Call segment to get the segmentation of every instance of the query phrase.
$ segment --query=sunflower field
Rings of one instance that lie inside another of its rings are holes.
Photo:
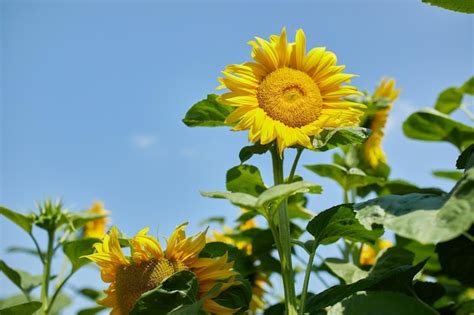
[[[421,187],[392,171],[389,162],[397,158],[384,153],[383,142],[390,116],[403,92],[396,79],[388,76],[373,84],[373,90],[360,90],[352,81],[364,73],[352,74],[350,65],[342,65],[331,48],[310,46],[311,30],[298,28],[294,33],[283,27],[267,38],[257,37],[250,41],[247,60],[230,60],[218,76],[217,92],[202,91],[204,96],[188,108],[181,121],[200,137],[201,127],[209,132],[230,134],[229,129],[247,137],[249,143],[232,153],[241,161],[221,176],[226,180],[213,191],[201,191],[202,198],[217,199],[235,209],[234,216],[207,216],[205,211],[201,212],[200,232],[186,233],[196,222],[177,222],[171,234],[156,236],[153,223],[142,217],[142,228],[129,237],[120,225],[111,224],[115,215],[99,200],[83,211],[71,211],[60,198],[37,202],[34,210],[26,212],[9,205],[0,206],[1,222],[14,226],[32,245],[8,247],[6,257],[34,257],[36,267],[24,270],[15,266],[15,260],[2,258],[0,264],[1,276],[18,290],[16,295],[0,294],[0,315],[51,315],[72,313],[66,309],[80,297],[89,302],[80,304],[77,315],[199,314],[332,315],[474,315],[474,77],[464,77],[439,91],[433,91],[434,106],[411,111],[401,126],[406,140],[418,141],[419,146],[448,143],[457,156],[449,169],[433,170],[432,176],[449,181],[451,188]],[[438,10],[451,10],[460,15],[474,13],[474,6],[471,0],[426,0]],[[320,180],[335,183],[339,197],[328,201],[331,207],[323,208],[309,199],[324,192]],[[96,270],[96,282],[82,288],[76,282],[83,267]],[[411,163],[437,160],[437,156],[413,156]],[[265,163],[269,176],[252,162],[257,159]],[[302,155],[311,156],[312,164],[299,163]],[[321,163],[323,155],[331,155],[332,163]],[[216,148],[215,156],[224,153]]]

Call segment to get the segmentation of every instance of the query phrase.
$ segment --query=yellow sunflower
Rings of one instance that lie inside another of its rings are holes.
[[[376,261],[376,257],[378,252],[384,249],[385,249],[389,248],[393,246],[392,242],[388,240],[377,240],[375,247],[375,248],[371,246],[364,244],[362,246],[360,255],[359,260],[360,265],[374,265]]]
[[[105,210],[103,202],[96,201],[88,211],[89,213],[94,214],[101,215],[105,215],[104,217],[96,220],[91,221],[85,224],[83,228],[83,236],[87,238],[102,238],[106,233],[106,227],[108,220],[107,215],[111,212]]]
[[[384,134],[383,129],[386,124],[388,116],[394,101],[395,103],[401,90],[395,89],[395,80],[383,78],[373,95],[374,101],[378,98],[384,98],[389,100],[389,103],[387,107],[378,111],[369,119],[370,123],[367,127],[371,129],[372,133],[363,146],[363,153],[365,158],[371,167],[375,168],[382,162],[386,162],[386,157],[381,145]]]
[[[360,93],[355,87],[341,84],[349,82],[354,75],[342,73],[345,66],[336,64],[337,60],[336,55],[322,48],[313,48],[306,54],[306,40],[303,30],[298,29],[295,43],[288,43],[285,28],[280,35],[271,35],[269,42],[259,37],[248,43],[253,47],[252,56],[254,62],[228,65],[223,72],[223,77],[218,79],[221,84],[218,89],[226,88],[231,91],[220,96],[220,100],[229,105],[237,107],[227,118],[228,123],[238,122],[233,130],[249,130],[249,141],[265,144],[277,140],[280,156],[285,148],[295,145],[301,145],[308,148],[312,147],[310,137],[319,134],[323,127],[357,126],[365,106],[343,98]]]
[[[180,271],[189,270],[195,274],[199,284],[198,298],[205,296],[214,286],[218,282],[224,283],[220,289],[205,301],[202,308],[212,314],[234,314],[236,310],[225,307],[213,300],[223,291],[232,286],[240,283],[234,279],[237,274],[232,268],[234,262],[228,262],[227,254],[216,258],[200,258],[199,254],[203,249],[206,243],[205,231],[187,238],[184,231],[186,223],[176,228],[167,242],[167,248],[164,252],[157,238],[147,235],[148,227],[142,230],[130,240],[132,257],[125,256],[119,243],[118,231],[114,226],[109,235],[104,236],[103,242],[95,244],[95,253],[85,257],[95,262],[100,267],[102,280],[111,284],[105,292],[108,296],[98,303],[112,308],[111,315],[125,315],[129,313],[142,294],[155,288],[172,275]]]

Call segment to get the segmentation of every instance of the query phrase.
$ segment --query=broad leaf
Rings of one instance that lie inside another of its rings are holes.
[[[463,94],[461,90],[455,87],[450,87],[439,94],[438,98],[435,105],[435,109],[445,114],[449,114],[455,110],[462,104]]]
[[[300,181],[287,184],[282,184],[274,186],[268,189],[259,196],[257,202],[256,206],[260,207],[271,202],[271,203],[278,204],[283,200],[295,194],[300,193],[305,193],[320,194],[322,191],[322,187],[316,184],[304,181]]]
[[[29,315],[33,314],[41,308],[42,304],[41,302],[37,301],[32,301],[30,302],[29,302],[12,306],[2,309],[0,309],[0,314],[3,315]]]
[[[77,315],[95,315],[100,313],[106,309],[104,306],[95,306],[97,307],[92,307],[79,310],[77,313]]]
[[[24,215],[11,210],[0,206],[0,214],[2,215],[20,227],[29,234],[31,234],[32,230],[32,226],[34,222],[34,216],[32,215],[26,216]]]
[[[85,238],[87,239],[82,239],[70,241],[63,244],[63,249],[64,253],[68,258],[72,264],[72,268],[74,271],[91,262],[89,259],[83,257],[83,256],[92,254],[94,251],[93,245],[101,240],[98,239],[90,238]]]
[[[461,88],[462,92],[465,94],[474,95],[474,76],[465,82]]]
[[[351,204],[346,204],[333,207],[317,214],[307,225],[307,231],[313,235],[317,244],[328,244],[333,243],[342,238],[365,243],[372,243],[383,234],[383,229],[379,228],[376,228],[372,230],[366,228],[356,219],[356,215]]]
[[[461,169],[467,169],[473,167],[474,167],[474,144],[472,144],[461,153],[456,162],[456,168]]]
[[[64,223],[66,223],[74,230],[76,230],[82,227],[89,222],[97,220],[103,218],[107,216],[107,214],[98,214],[92,213],[88,211],[81,211],[79,212],[70,212],[64,213],[63,219]]]
[[[436,315],[438,312],[419,301],[414,298],[395,292],[372,292],[365,294],[360,294],[354,295],[333,306],[327,313],[329,315],[389,315]]]
[[[314,172],[320,176],[329,178],[337,182],[344,190],[348,191],[353,188],[361,187],[376,183],[381,185],[385,179],[366,175],[362,170],[357,168],[353,168],[347,169],[342,166],[334,164],[317,164],[315,165],[305,165],[306,168]]]
[[[10,267],[2,260],[0,260],[0,271],[2,271],[8,279],[24,292],[29,292],[40,285],[41,285],[42,281],[42,275],[34,276],[27,272],[26,271],[16,270]]]
[[[459,171],[441,170],[436,170],[438,171],[433,171],[432,174],[437,177],[451,180],[456,181],[460,180],[463,176],[463,172]]]
[[[214,94],[209,94],[207,98],[193,105],[187,112],[183,121],[188,127],[197,127],[195,126],[204,127],[230,126],[233,125],[225,122],[227,116],[236,108],[231,106],[225,105],[221,103],[217,100],[218,96]]]
[[[241,283],[239,285],[233,286],[224,291],[217,297],[212,300],[223,306],[233,309],[239,309],[235,314],[247,314],[246,312],[248,308],[252,298],[252,288],[248,280],[242,279],[240,276],[236,279]]]
[[[246,164],[234,167],[227,171],[227,175],[226,186],[227,190],[231,192],[239,192],[249,194],[258,197],[266,188],[261,176],[260,172],[258,168],[252,165],[244,165]]]
[[[323,130],[320,134],[314,137],[313,144],[315,150],[320,151],[325,151],[341,146],[346,145],[361,144],[367,139],[370,134],[370,130],[365,128],[359,127],[341,127],[339,128],[327,128]]]
[[[257,202],[258,198],[248,194],[244,193],[221,192],[201,192],[201,195],[205,197],[220,199],[226,199],[230,201],[234,205],[248,209],[255,209]]]
[[[368,274],[368,272],[361,269],[355,265],[351,263],[345,262],[338,259],[333,258],[329,258],[324,261],[325,265],[336,275],[343,280],[345,284],[350,284],[360,280],[366,278]]]
[[[214,258],[223,256],[227,254],[228,256],[228,260],[234,262],[233,269],[240,273],[242,276],[247,277],[257,272],[253,263],[253,258],[241,250],[229,244],[224,243],[220,242],[210,242],[205,245],[204,249],[200,252],[199,256],[205,258]]]
[[[370,228],[374,224],[381,224],[401,236],[416,240],[423,244],[433,244],[450,240],[467,231],[474,222],[474,213],[471,208],[474,203],[474,169],[469,169],[448,196],[440,196],[428,194],[409,194],[401,196],[391,195],[373,199],[356,205],[354,209],[358,210],[357,217],[366,228]]]
[[[473,2],[469,0],[422,0],[423,2],[449,10],[454,11],[465,13],[474,13],[474,2]]]
[[[260,155],[266,153],[270,148],[272,144],[273,143],[271,143],[264,145],[259,144],[261,143],[257,143],[250,146],[246,146],[241,149],[239,153],[239,158],[241,162],[242,163],[243,163],[250,159],[253,155],[258,154]]]
[[[463,124],[440,112],[433,109],[427,108],[411,114],[403,124],[403,130],[406,136],[413,139],[429,141],[446,141],[451,143],[458,147],[461,151],[467,148],[470,144],[474,143],[474,128]]]

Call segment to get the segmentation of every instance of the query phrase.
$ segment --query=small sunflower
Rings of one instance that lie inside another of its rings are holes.
[[[95,244],[95,253],[85,257],[97,263],[101,270],[101,276],[103,281],[111,284],[105,292],[108,296],[98,303],[112,308],[111,315],[126,315],[133,309],[134,305],[143,293],[155,288],[172,275],[180,271],[189,270],[195,274],[199,284],[198,298],[206,295],[214,286],[218,282],[224,283],[220,289],[205,301],[202,308],[212,314],[233,314],[236,310],[225,307],[213,300],[223,291],[232,286],[240,283],[234,279],[237,274],[232,268],[234,262],[228,262],[228,254],[215,258],[200,258],[199,254],[203,249],[206,243],[205,231],[187,238],[184,231],[186,223],[176,228],[167,242],[167,249],[164,251],[157,239],[147,234],[148,228],[143,229],[134,237],[130,241],[132,257],[125,256],[120,246],[118,236],[118,231],[114,226],[109,235],[104,236],[103,242]]]
[[[218,79],[221,84],[218,89],[226,88],[231,91],[220,96],[220,100],[229,105],[237,107],[225,120],[230,123],[237,122],[234,131],[249,130],[249,141],[265,144],[277,140],[280,156],[285,148],[296,145],[300,145],[308,148],[312,147],[310,137],[319,134],[323,127],[331,127],[352,126],[357,125],[366,106],[344,99],[350,95],[361,94],[355,87],[346,85],[354,75],[342,73],[345,66],[336,64],[337,58],[335,54],[322,48],[314,48],[306,54],[306,40],[303,30],[298,29],[295,43],[288,43],[285,28],[280,35],[272,35],[269,42],[259,37],[248,43],[253,47],[252,56],[254,62],[228,65],[223,72],[223,77]]]
[[[375,100],[382,98],[384,98],[389,101],[387,107],[377,111],[372,117],[368,118],[369,123],[367,127],[371,129],[372,133],[363,146],[363,151],[364,157],[372,168],[376,168],[381,162],[386,162],[386,157],[381,145],[384,134],[383,129],[386,124],[388,116],[394,102],[397,100],[400,90],[395,89],[395,80],[383,78],[382,80],[374,93],[373,98]]]
[[[111,212],[105,210],[103,202],[96,201],[88,211],[90,214],[105,215],[102,218],[95,220],[89,222],[84,225],[83,230],[83,236],[86,238],[101,238],[105,235],[107,231],[106,226],[108,222],[107,216]]]
[[[382,250],[385,249],[389,248],[393,246],[393,242],[386,240],[377,240],[375,247],[375,248],[365,244],[362,245],[359,261],[360,265],[374,265],[376,261],[377,253]]]

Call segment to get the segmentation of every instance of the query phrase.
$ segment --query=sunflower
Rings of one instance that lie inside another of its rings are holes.
[[[363,146],[363,156],[372,168],[376,168],[382,162],[386,162],[386,157],[381,145],[384,134],[383,129],[387,121],[388,115],[392,107],[393,102],[397,100],[400,90],[395,89],[395,80],[384,78],[374,92],[373,98],[376,102],[377,99],[384,98],[389,101],[388,106],[375,112],[375,113],[372,117],[368,118],[369,124],[367,127],[371,129],[372,133]]]
[[[218,79],[221,84],[218,89],[226,88],[231,91],[220,96],[221,102],[237,107],[225,120],[229,123],[236,123],[234,130],[249,130],[249,141],[267,144],[276,139],[281,156],[285,148],[296,145],[300,145],[308,148],[312,147],[310,137],[319,134],[323,127],[353,126],[357,124],[365,106],[345,99],[348,95],[361,94],[354,86],[341,85],[349,82],[354,75],[342,73],[346,66],[336,64],[337,60],[336,55],[322,48],[314,48],[306,54],[306,40],[303,30],[298,29],[295,43],[288,43],[285,28],[280,35],[272,35],[269,42],[257,36],[255,41],[251,41],[253,62],[228,65],[223,72],[224,76]]]
[[[134,237],[130,241],[132,256],[128,257],[124,255],[119,243],[117,228],[113,227],[109,235],[104,236],[103,242],[95,244],[95,253],[85,257],[97,263],[101,270],[101,276],[103,281],[111,284],[105,292],[108,296],[98,303],[112,308],[111,315],[126,315],[132,310],[136,302],[142,294],[155,288],[172,275],[180,271],[189,270],[195,274],[199,285],[198,298],[205,296],[214,286],[218,282],[222,283],[221,288],[205,301],[202,308],[212,314],[233,314],[236,310],[225,307],[213,300],[223,291],[232,286],[240,283],[234,279],[237,274],[232,268],[234,262],[228,262],[228,254],[215,258],[200,258],[199,254],[203,249],[206,243],[205,231],[187,238],[184,231],[186,223],[176,228],[167,242],[167,248],[165,252],[157,239],[147,234],[148,228],[143,229]]]
[[[374,265],[376,261],[376,257],[378,252],[384,249],[385,249],[389,248],[393,246],[393,242],[386,240],[377,240],[374,248],[368,245],[364,244],[362,244],[361,252],[360,254],[359,261],[360,265]]]
[[[106,233],[106,226],[108,222],[107,216],[110,212],[105,209],[103,203],[99,201],[95,201],[92,206],[87,212],[92,214],[99,215],[104,215],[104,217],[91,221],[85,224],[83,228],[83,236],[86,238],[102,238]]]

